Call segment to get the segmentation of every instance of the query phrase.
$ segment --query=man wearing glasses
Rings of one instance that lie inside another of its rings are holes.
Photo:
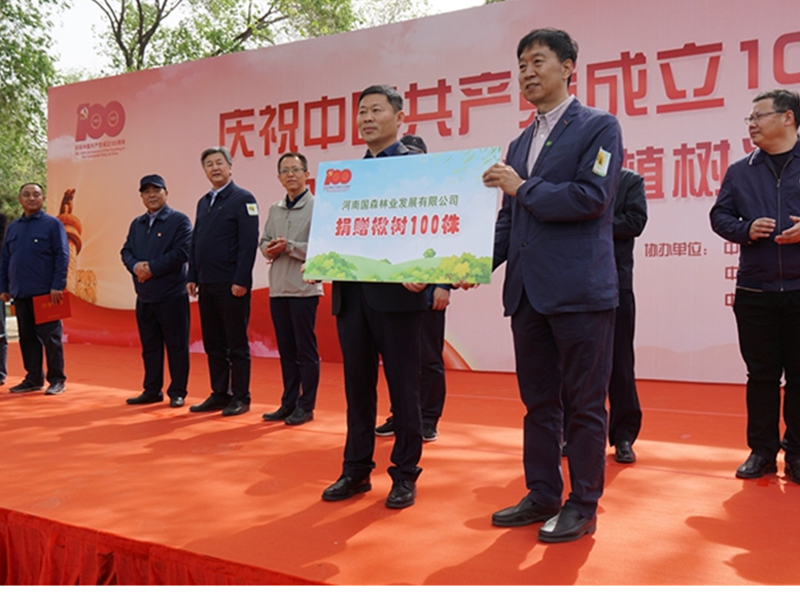
[[[752,453],[736,472],[738,478],[753,479],[777,472],[776,456],[782,445],[785,451],[785,476],[800,485],[800,343],[800,254],[800,145],[797,134],[800,117],[800,97],[796,92],[781,89],[764,92],[755,97],[751,114],[745,118],[751,140],[758,149],[729,167],[710,215],[713,231],[727,240],[741,245],[734,306],[741,354],[747,366],[746,404],[747,408],[747,441]],[[783,413],[786,428],[783,442],[779,434],[782,376],[786,379]]]
[[[304,282],[302,270],[306,257],[314,199],[306,184],[309,175],[307,158],[299,153],[290,152],[282,155],[278,162],[278,179],[287,192],[285,198],[271,206],[260,242],[261,251],[270,263],[269,277],[270,311],[279,352],[284,389],[278,410],[262,415],[265,421],[283,421],[287,425],[300,425],[312,420],[320,374],[320,363],[315,332],[315,324],[319,298],[323,293],[321,282]]]

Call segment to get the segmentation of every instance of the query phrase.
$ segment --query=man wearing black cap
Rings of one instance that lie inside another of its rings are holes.
[[[162,402],[164,351],[166,346],[171,381],[167,391],[171,407],[178,408],[185,404],[189,370],[189,302],[186,288],[187,278],[187,266],[192,228],[189,217],[167,206],[168,193],[164,179],[160,175],[152,174],[141,178],[140,194],[147,212],[131,223],[126,241],[121,251],[122,262],[132,274],[137,295],[136,314],[145,372],[142,394],[126,401],[132,405]]]
[[[450,302],[451,285],[431,284],[425,290],[428,308],[423,314],[422,321],[420,355],[420,403],[422,422],[423,442],[434,442],[438,437],[438,422],[443,412],[446,393],[445,365],[443,356],[445,337],[445,311]],[[427,146],[422,138],[415,135],[407,134],[399,140],[404,145],[413,153],[427,153]],[[394,416],[389,416],[385,423],[375,429],[375,434],[382,437],[394,435]]]

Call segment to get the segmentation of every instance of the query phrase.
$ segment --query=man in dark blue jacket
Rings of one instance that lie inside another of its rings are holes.
[[[160,175],[152,174],[141,178],[139,191],[147,212],[131,223],[126,241],[121,251],[122,261],[132,275],[137,295],[136,314],[145,372],[142,395],[126,400],[129,405],[148,404],[163,401],[163,383],[164,349],[166,345],[171,382],[167,391],[171,407],[177,408],[184,405],[189,373],[189,302],[186,287],[186,276],[192,225],[188,217],[167,205],[168,193],[164,179]]]
[[[522,400],[525,405],[523,459],[528,493],[517,505],[494,513],[492,521],[495,526],[522,526],[546,520],[537,537],[543,542],[567,542],[595,531],[597,506],[604,488],[606,421],[605,399],[610,376],[615,311],[618,295],[613,242],[613,200],[617,188],[622,158],[622,140],[619,124],[611,114],[581,105],[568,91],[577,58],[577,45],[565,31],[540,28],[523,37],[518,44],[519,82],[523,96],[537,108],[537,120],[510,144],[505,163],[497,163],[484,173],[484,185],[500,188],[505,194],[495,227],[494,267],[506,262],[503,302],[506,316],[510,316],[515,349],[516,371]],[[571,492],[562,507],[561,443],[563,411],[559,393],[563,386],[572,402],[573,414],[568,433]]]
[[[64,360],[62,342],[62,325],[60,320],[36,324],[33,297],[49,294],[52,304],[61,304],[66,283],[69,254],[66,233],[60,221],[42,210],[45,199],[42,187],[35,183],[26,183],[20,189],[18,199],[24,214],[8,226],[0,260],[0,299],[6,302],[14,297],[19,333],[20,349],[27,374],[23,382],[9,389],[13,394],[42,390],[46,376],[43,371],[42,350],[43,346],[47,360],[46,380],[50,383],[45,394],[54,395],[64,393],[65,387]]]
[[[332,311],[335,316],[342,351],[347,407],[347,432],[342,473],[337,481],[323,491],[322,498],[326,501],[340,501],[371,490],[371,473],[375,466],[374,460],[379,358],[383,360],[383,369],[388,384],[395,436],[389,472],[394,484],[384,504],[389,508],[398,509],[413,506],[417,495],[416,482],[422,470],[418,465],[422,452],[422,431],[419,396],[421,323],[426,302],[423,283],[337,282],[332,286]],[[377,85],[366,88],[360,95],[357,124],[368,149],[364,158],[369,159],[409,155],[411,150],[397,139],[404,118],[402,96],[391,86]]]
[[[747,442],[752,452],[736,472],[737,478],[754,479],[777,471],[776,457],[782,446],[785,451],[785,475],[795,483],[800,484],[800,331],[800,145],[797,134],[800,121],[800,97],[796,91],[770,90],[755,97],[751,114],[745,119],[755,151],[729,167],[710,215],[713,230],[726,240],[740,244],[739,265],[733,309],[737,324],[740,350],[747,367],[746,403],[747,407]],[[785,378],[783,415],[786,429],[782,442],[780,437],[781,377]]]
[[[251,399],[249,389],[251,365],[247,328],[249,322],[253,267],[259,242],[258,205],[250,192],[237,186],[232,180],[232,159],[226,147],[211,147],[201,154],[201,164],[213,189],[199,200],[191,243],[187,289],[190,295],[198,296],[204,346],[208,359],[212,393],[203,403],[190,407],[191,412],[222,411],[222,416],[234,416],[249,412]]]

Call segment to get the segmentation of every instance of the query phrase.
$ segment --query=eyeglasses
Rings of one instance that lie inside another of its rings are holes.
[[[788,111],[770,111],[768,112],[758,113],[754,113],[744,118],[744,121],[746,125],[757,122],[764,117],[773,114],[786,112]]]
[[[305,169],[298,167],[291,167],[293,168],[288,168],[280,169],[279,172],[280,175],[287,175],[291,173],[295,175],[306,172],[305,171]]]

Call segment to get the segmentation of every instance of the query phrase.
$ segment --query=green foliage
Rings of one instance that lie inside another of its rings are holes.
[[[352,29],[356,22],[350,0],[148,0],[92,0],[105,14],[108,26],[101,34],[103,39],[103,52],[110,58],[112,68],[117,71],[135,71],[246,50],[293,39],[322,36]]]
[[[49,51],[52,46],[50,12],[61,6],[60,0],[0,0],[0,154],[3,158],[0,162],[0,210],[13,218],[22,212],[16,200],[19,185],[28,181],[46,181],[46,114],[47,88],[58,83],[53,58]]]
[[[432,248],[427,248],[423,253],[423,257],[426,258],[431,258],[435,257],[436,253],[436,251]]]
[[[483,257],[479,258],[470,253],[463,253],[459,256],[454,255],[442,258],[438,265],[434,268],[424,268],[420,266],[414,266],[401,272],[396,273],[392,276],[392,280],[411,282],[428,282],[457,283],[463,281],[471,283],[487,283],[490,279],[492,261],[490,257]]]
[[[357,264],[347,260],[335,252],[315,256],[306,263],[305,272],[309,277],[327,280],[350,280],[396,282],[423,282],[456,283],[463,281],[471,283],[488,283],[490,279],[492,261],[491,257],[477,257],[470,253],[463,253],[459,256],[454,255],[437,260],[428,259],[409,262],[398,265],[392,270],[381,269],[377,265],[390,264],[386,259],[374,260],[361,257],[353,257]]]
[[[320,279],[333,280],[351,280],[355,279],[354,272],[357,270],[356,265],[348,261],[335,252],[328,253],[314,256],[311,260],[306,263],[305,271],[309,276]]]

